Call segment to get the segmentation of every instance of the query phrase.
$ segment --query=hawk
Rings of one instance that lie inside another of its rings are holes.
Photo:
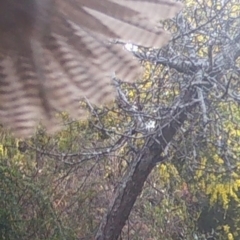
[[[55,128],[55,111],[68,111],[71,117],[79,118],[85,114],[79,105],[79,100],[84,98],[94,104],[103,104],[113,98],[114,92],[112,88],[110,75],[114,72],[121,78],[127,81],[134,80],[137,75],[138,63],[132,60],[132,56],[123,50],[121,46],[111,43],[111,39],[117,39],[148,47],[161,47],[169,41],[170,35],[160,27],[156,27],[157,20],[171,18],[175,16],[181,9],[182,4],[168,0],[0,0],[0,122],[6,127],[11,129],[17,137],[27,137],[33,134],[36,126],[40,119],[48,131]]]

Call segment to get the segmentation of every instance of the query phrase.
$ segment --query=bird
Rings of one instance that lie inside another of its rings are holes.
[[[182,4],[171,0],[0,0],[0,123],[9,130],[17,137],[26,138],[34,134],[37,125],[40,120],[49,133],[56,128],[56,112],[67,111],[72,118],[80,118],[86,116],[85,110],[80,107],[79,100],[86,100],[93,104],[99,105],[111,101],[114,97],[114,90],[110,80],[113,73],[125,81],[134,81],[139,73],[139,63],[133,60],[133,56],[123,49],[122,45],[113,43],[118,40],[146,47],[162,47],[167,44],[170,39],[170,34],[157,24],[159,20],[173,18],[182,8]]]

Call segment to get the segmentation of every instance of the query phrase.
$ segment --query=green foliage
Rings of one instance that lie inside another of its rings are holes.
[[[0,238],[3,239],[66,239],[66,236],[71,236],[71,231],[63,225],[63,224],[59,219],[53,208],[49,193],[52,186],[46,184],[46,180],[38,179],[33,159],[27,159],[27,156],[22,155],[17,149],[17,144],[11,146],[12,148],[7,154],[5,153],[1,155],[0,168],[0,187],[1,185],[0,192]],[[12,158],[8,157],[12,154]]]

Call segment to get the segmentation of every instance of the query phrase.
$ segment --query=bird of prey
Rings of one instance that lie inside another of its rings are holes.
[[[130,81],[136,78],[138,63],[132,59],[131,54],[127,53],[121,46],[111,43],[111,39],[117,39],[148,47],[161,47],[169,41],[169,34],[160,27],[156,27],[157,20],[172,18],[180,11],[182,4],[170,0],[0,0],[0,122],[6,127],[11,129],[17,137],[27,137],[33,134],[37,123],[41,120],[48,130],[54,129],[56,111],[67,111],[73,117],[81,117],[85,114],[79,105],[79,100],[83,98],[94,104],[102,104],[113,98],[114,91],[111,84],[111,75],[114,71],[118,77],[126,81]]]

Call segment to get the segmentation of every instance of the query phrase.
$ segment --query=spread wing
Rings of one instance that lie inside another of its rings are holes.
[[[171,18],[175,16],[181,9],[181,4],[168,0],[43,0],[25,1],[5,0],[0,3],[0,122],[12,129],[16,136],[25,137],[32,135],[36,124],[41,120],[48,130],[54,130],[56,125],[55,116],[56,111],[68,111],[72,117],[81,117],[86,114],[79,106],[79,100],[86,97],[92,104],[102,104],[114,98],[114,90],[111,85],[111,76],[113,72],[122,79],[129,81],[135,80],[139,72],[139,65],[128,52],[124,51],[121,46],[109,43],[109,39],[118,39],[149,47],[161,47],[169,41],[170,35],[157,24],[157,20]]]

